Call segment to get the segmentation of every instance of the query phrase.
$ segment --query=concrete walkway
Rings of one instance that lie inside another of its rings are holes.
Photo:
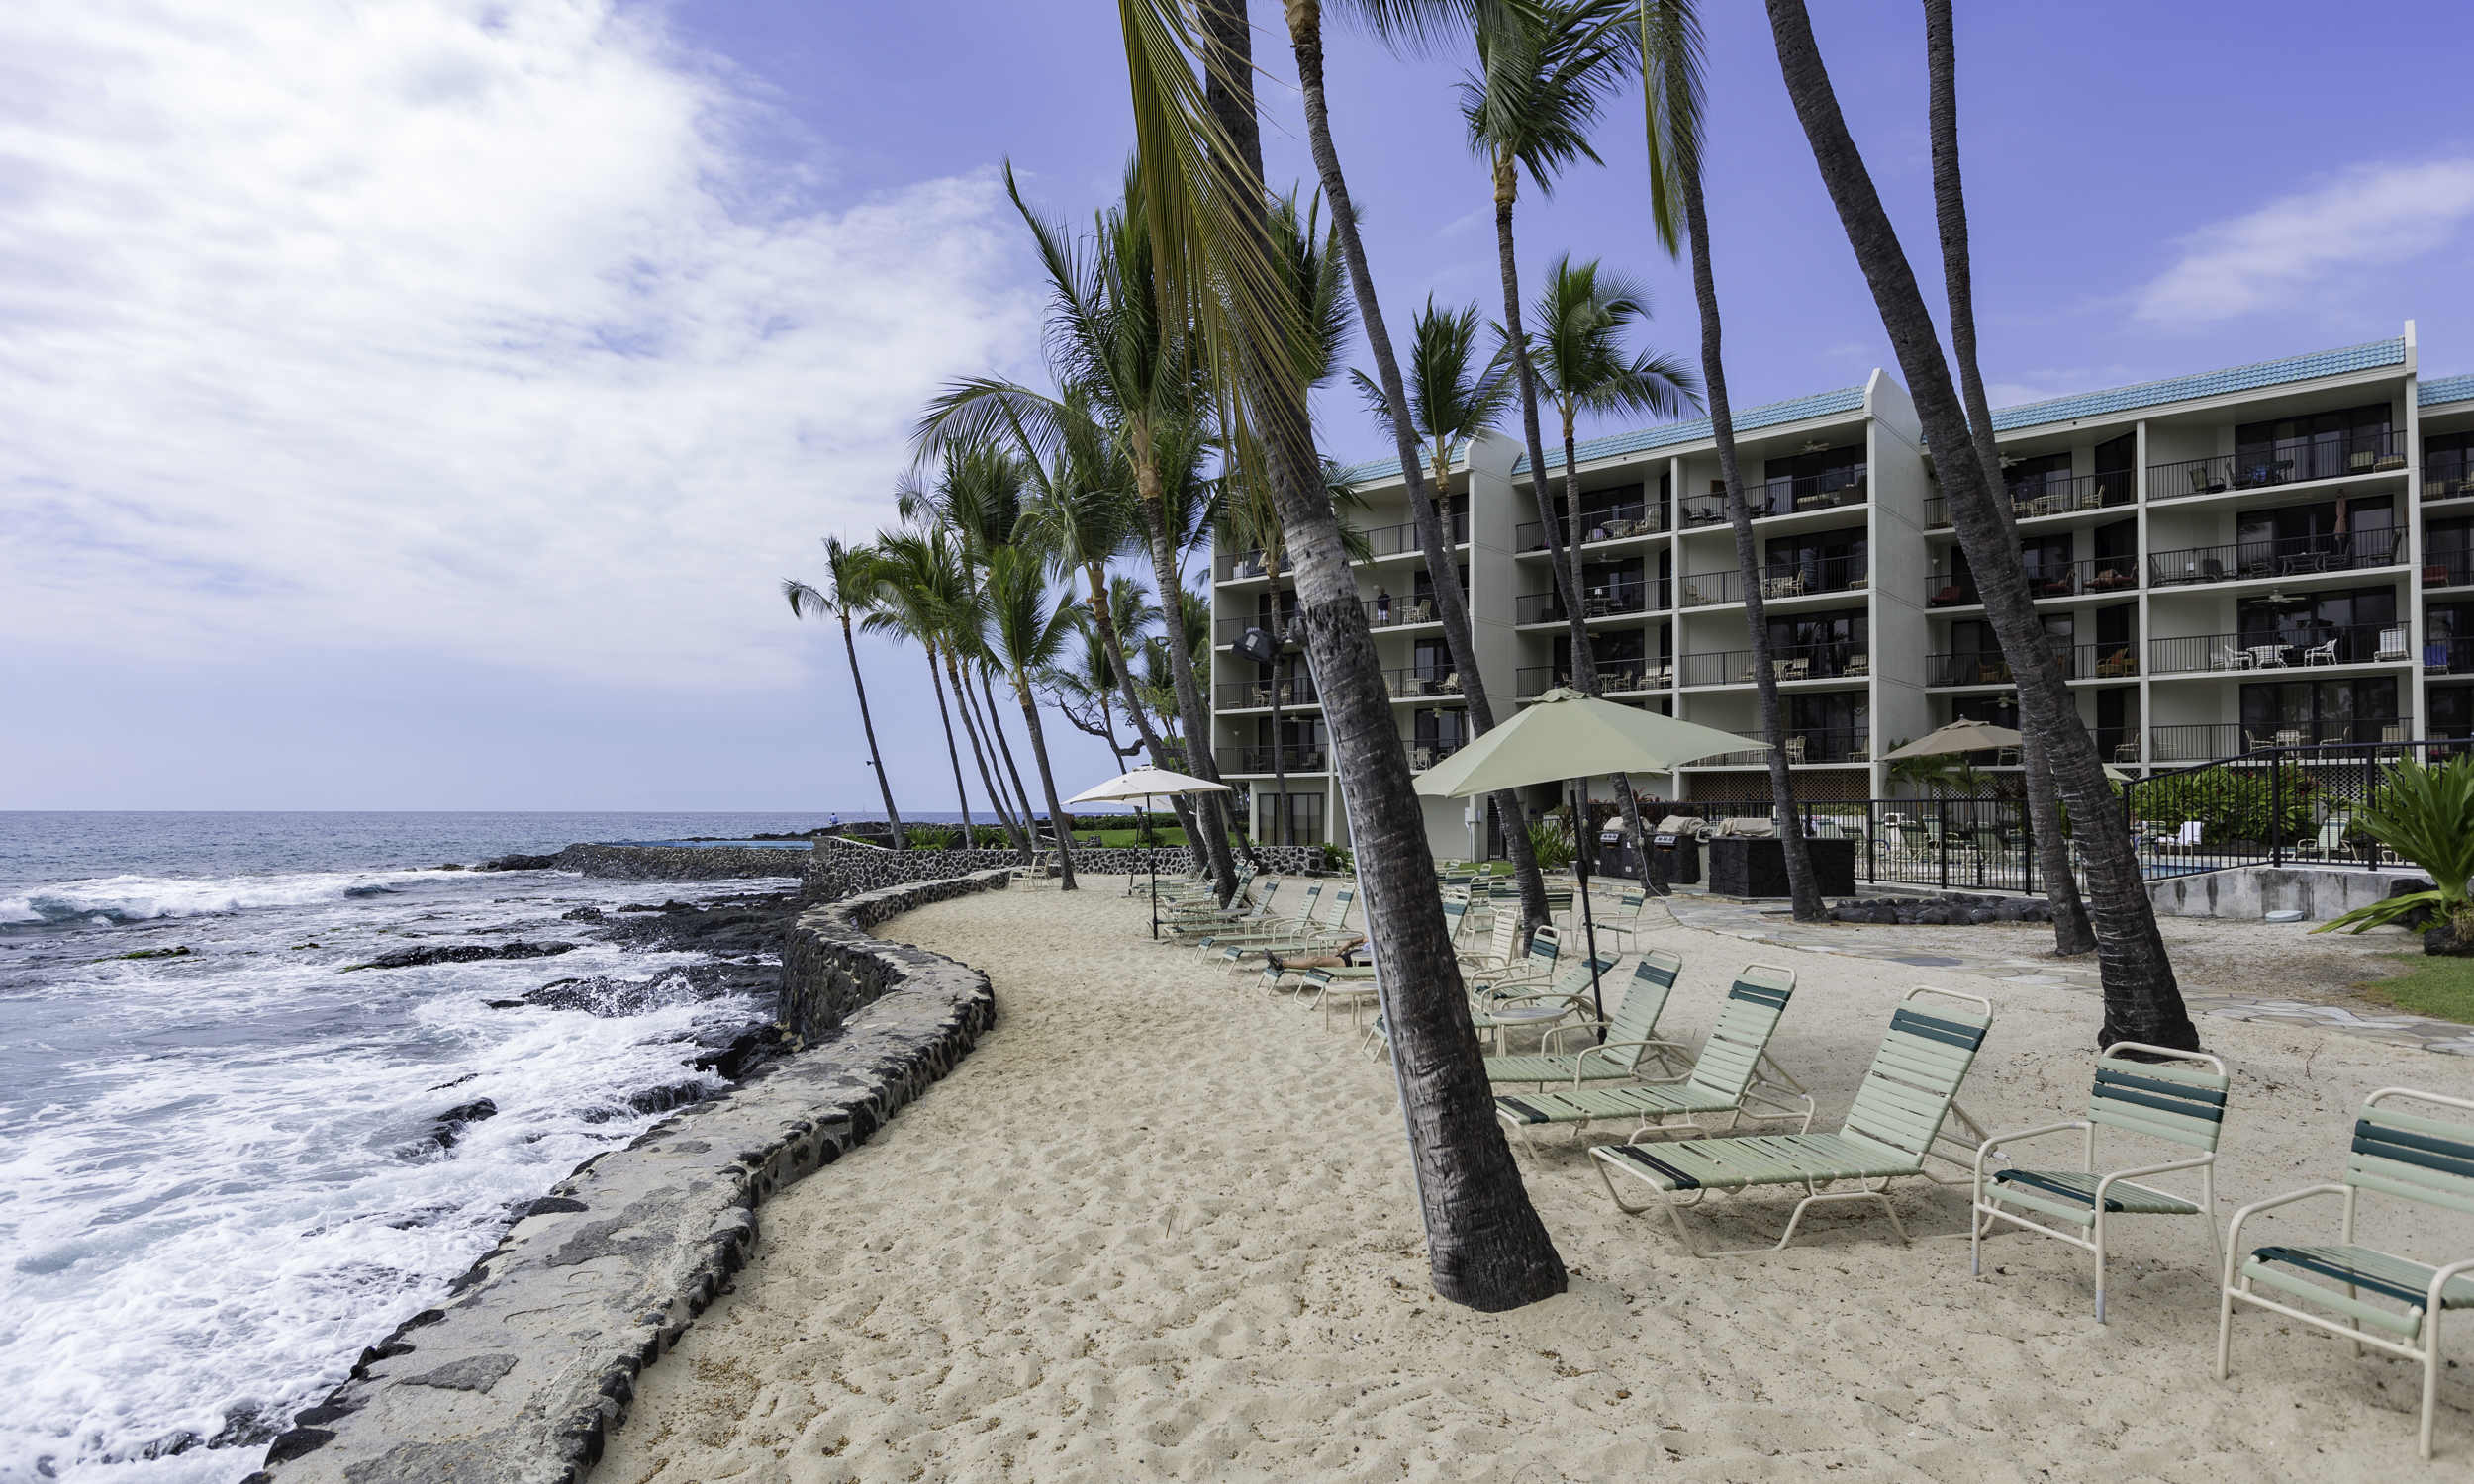
[[[1878,927],[1860,932],[1794,923],[1783,908],[1704,894],[1688,886],[1678,888],[1667,901],[1681,923],[1755,943],[1962,972],[2019,983],[2101,993],[2100,975],[2092,954],[2076,961],[2000,951],[1997,936],[1989,933],[1986,952],[1954,951],[1939,941],[1931,946],[1904,944]],[[2405,1014],[2366,1016],[2341,1006],[2222,991],[2194,990],[2183,995],[2192,1014],[2325,1029],[2354,1037],[2447,1054],[2474,1056],[2474,1026]]]

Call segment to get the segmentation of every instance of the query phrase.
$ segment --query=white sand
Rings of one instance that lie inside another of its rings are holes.
[[[1005,893],[934,905],[880,929],[986,968],[999,991],[1000,1023],[957,1071],[863,1148],[766,1207],[758,1259],[644,1383],[597,1477],[609,1481],[1436,1479],[1480,1481],[1861,1479],[2023,1480],[2464,1479],[2474,1472],[2474,1361],[2442,1378],[2437,1463],[2414,1453],[2419,1371],[2257,1315],[2237,1319],[2232,1381],[2210,1376],[2217,1310],[2203,1233],[2188,1219],[2125,1228],[2108,1328],[2092,1323],[2086,1254],[2048,1240],[2009,1235],[1987,1243],[1987,1278],[1969,1280],[1964,1241],[1896,1245],[1878,1214],[1827,1214],[1786,1254],[1697,1261],[1654,1219],[1617,1214],[1585,1158],[1555,1135],[1528,1183],[1572,1275],[1569,1294],[1498,1317],[1438,1303],[1432,1293],[1386,1070],[1296,1006],[1145,941],[1140,904],[1091,891]],[[1900,989],[1924,981],[1988,995],[1999,1017],[1960,1102],[1994,1129],[2073,1116],[2084,1107],[2097,1006],[2091,996],[1924,970],[1766,949],[1802,976],[1773,1050],[1821,1098],[1820,1129],[1837,1126]],[[2226,1207],[2333,1176],[2361,1095],[2391,1082],[2474,1095],[2474,1066],[2322,1033],[2211,1019],[2202,1032],[2237,1074],[2220,1179]],[[1661,1030],[1697,1043],[1748,946],[1680,928],[1662,937],[1688,965]],[[2474,1221],[2426,1217],[2367,1222],[2363,1237],[2426,1253],[2474,1252]],[[1964,1197],[1936,1190],[1898,1198],[1912,1232],[1962,1231]],[[1761,1194],[1709,1233],[1736,1243],[1773,1238],[1788,1202]],[[2334,1240],[2334,1201],[2253,1229],[2261,1240]]]

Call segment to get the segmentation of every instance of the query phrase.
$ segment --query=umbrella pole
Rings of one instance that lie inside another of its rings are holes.
[[[1601,976],[1595,946],[1593,916],[1590,905],[1587,843],[1595,830],[1588,828],[1588,781],[1585,777],[1577,781],[1580,803],[1574,823],[1574,857],[1585,945],[1592,976],[1592,995],[1598,1021],[1598,1042],[1604,1044],[1606,1035]]]
[[[1144,854],[1149,871],[1151,903],[1152,935],[1156,942],[1158,935],[1156,855],[1150,847],[1151,833],[1148,805],[1149,795],[1145,795],[1143,802],[1144,835],[1146,844]]]

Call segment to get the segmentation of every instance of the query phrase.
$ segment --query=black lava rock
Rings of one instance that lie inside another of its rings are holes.
[[[483,945],[458,945],[401,950],[380,956],[352,969],[394,969],[446,963],[540,958],[560,955],[573,951],[578,945],[570,943],[530,943],[516,941],[494,947]]]
[[[479,871],[524,871],[549,869],[556,857],[550,855],[511,854],[484,862],[472,868]]]
[[[576,921],[599,922],[605,920],[605,914],[599,907],[588,905],[575,908],[561,915],[561,920]]]
[[[445,1111],[436,1117],[434,1137],[441,1148],[452,1148],[467,1125],[495,1117],[499,1111],[492,1100],[484,1098]]]

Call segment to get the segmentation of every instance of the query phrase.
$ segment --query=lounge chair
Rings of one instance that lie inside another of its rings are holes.
[[[1364,935],[1347,926],[1354,898],[1353,888],[1343,887],[1335,893],[1333,913],[1319,926],[1308,926],[1296,933],[1238,941],[1223,939],[1215,946],[1226,965],[1235,966],[1250,956],[1302,956],[1332,951],[1341,944]]]
[[[1297,917],[1288,923],[1271,923],[1255,931],[1212,935],[1198,940],[1198,949],[1206,956],[1221,956],[1225,961],[1232,950],[1242,957],[1264,952],[1305,952],[1342,935],[1341,922],[1350,909],[1349,901],[1342,898],[1355,895],[1349,888],[1342,888],[1333,896],[1336,909],[1329,919],[1319,924],[1314,919],[1321,887],[1318,883],[1309,886]]]
[[[1613,954],[1603,954],[1593,960],[1583,959],[1550,987],[1542,987],[1539,980],[1527,977],[1509,981],[1472,984],[1469,993],[1474,1025],[1481,1032],[1493,1032],[1498,1056],[1505,1051],[1506,1033],[1515,1030],[1544,1030],[1559,1021],[1587,1016],[1593,1008],[1593,979],[1601,980],[1619,962]]]
[[[1637,948],[1636,937],[1639,933],[1679,926],[1669,906],[1662,900],[1652,906],[1646,892],[1627,888],[1619,894],[1616,907],[1604,916],[1596,916],[1592,925],[1602,945],[1612,938],[1623,951],[1630,952]]]
[[[1193,931],[1190,938],[1198,953],[1205,954],[1240,942],[1285,941],[1310,932],[1322,885],[1317,881],[1308,886],[1294,918],[1285,922],[1264,915],[1259,920],[1203,925]]]
[[[2092,1252],[2095,1255],[2094,1316],[2105,1323],[2109,1223],[2124,1216],[2202,1216],[2212,1251],[2212,1271],[2221,1270],[2213,1171],[2230,1078],[2220,1058],[2125,1041],[2101,1053],[2085,1117],[1997,1135],[1981,1144],[1976,1154],[1970,1272],[1981,1275],[1981,1241],[1999,1222],[2041,1233]],[[2009,1161],[2004,1146],[2070,1130],[2085,1131],[2082,1168],[2076,1171],[2004,1167],[1986,1179],[1987,1159]],[[2200,1152],[2195,1156],[2098,1173],[2096,1152],[2099,1126],[2171,1143]],[[2200,1170],[2201,1194],[2196,1201],[2132,1180],[2190,1169]],[[2207,1064],[2206,1071],[2124,1058],[2126,1051]],[[2069,1224],[2073,1231],[2028,1218],[2027,1211]]]
[[[1570,1089],[1495,1097],[1497,1116],[1526,1142],[1530,1126],[1572,1123],[1575,1139],[1593,1121],[1626,1118],[1636,1120],[1634,1139],[1649,1131],[1687,1127],[1713,1131],[1699,1119],[1724,1114],[1731,1130],[1751,1103],[1759,1105],[1755,1118],[1796,1120],[1799,1134],[1808,1131],[1815,1105],[1809,1094],[1767,1057],[1767,1045],[1794,991],[1794,971],[1754,963],[1738,976],[1690,1073],[1673,1081],[1592,1088],[1584,1086],[1588,1058],[1608,1048],[1588,1048]]]
[[[1366,1002],[1380,999],[1380,987],[1371,968],[1360,971],[1315,968],[1299,971],[1303,988],[1312,992],[1313,998],[1305,1002],[1308,1008],[1322,1010],[1325,1031],[1329,1031],[1331,1011],[1343,1003],[1350,1008],[1353,1029],[1359,1023],[1359,1010]]]
[[[2446,1311],[2474,1307],[2474,1280],[2459,1275],[2474,1269],[2474,1257],[2435,1267],[2353,1243],[2360,1194],[2367,1190],[2458,1215],[2474,1213],[2474,1129],[2465,1122],[2394,1111],[2381,1104],[2402,1098],[2455,1110],[2474,1111],[2474,1100],[2391,1086],[2366,1097],[2354,1124],[2342,1183],[2316,1185],[2248,1205],[2236,1213],[2227,1235],[2216,1376],[2223,1381],[2229,1374],[2231,1326],[2236,1301],[2348,1339],[2357,1357],[2365,1345],[2423,1365],[2420,1447],[2424,1460],[2431,1457],[2441,1320]],[[2241,1255],[2240,1231],[2253,1215],[2326,1194],[2343,1196],[2340,1243],[2331,1246],[2266,1246]],[[2263,1284],[2345,1317],[2340,1321],[2262,1296],[2256,1289]],[[2402,1312],[2365,1301],[2365,1293],[2404,1305]]]
[[[1736,1255],[1736,1252],[1704,1252],[1683,1223],[1682,1210],[1712,1192],[1733,1193],[1762,1185],[1801,1185],[1806,1189],[1776,1245],[1742,1252],[1784,1250],[1810,1206],[1827,1201],[1869,1201],[1882,1207],[1903,1245],[1910,1241],[1884,1191],[1892,1180],[1917,1176],[1951,1184],[1924,1168],[1928,1157],[1963,1162],[1934,1149],[1951,1112],[1981,1141],[1982,1131],[1952,1101],[1992,1021],[1990,1001],[1960,992],[1919,985],[1899,1006],[1841,1132],[1596,1146],[1590,1151],[1612,1199],[1629,1214],[1663,1203],[1687,1249],[1696,1256]],[[1656,1200],[1627,1205],[1616,1176],[1643,1181],[1656,1193]],[[1910,1008],[1919,995],[1932,995],[1972,1004],[1977,1010]],[[1840,1181],[1854,1182],[1855,1190],[1829,1189]]]
[[[1592,1080],[1624,1081],[1636,1076],[1643,1057],[1655,1057],[1663,1070],[1673,1071],[1683,1048],[1654,1037],[1657,1023],[1681,970],[1681,959],[1670,953],[1652,951],[1639,959],[1612,1019],[1555,1027],[1552,1038],[1604,1028],[1610,1040],[1579,1053],[1487,1057],[1484,1069],[1489,1083],[1530,1083],[1541,1089],[1554,1085],[1581,1086]]]
[[[1216,904],[1216,897],[1207,891],[1190,903],[1164,905],[1161,910],[1162,927],[1181,941],[1217,931],[1244,931],[1244,925],[1264,925],[1274,921],[1272,905],[1281,882],[1277,877],[1267,879],[1261,895],[1249,901],[1243,889],[1225,908]]]

